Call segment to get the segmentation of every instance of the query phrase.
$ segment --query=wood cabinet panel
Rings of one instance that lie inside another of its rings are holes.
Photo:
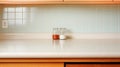
[[[120,0],[116,0],[115,1],[114,3],[113,0],[0,0],[0,4],[117,4],[119,3],[116,1],[120,1]],[[117,2],[118,3],[116,3],[116,2]]]
[[[84,1],[82,2],[86,1],[89,2],[92,1],[96,1],[94,2],[99,1],[104,2],[111,1],[112,3],[112,0],[63,0],[66,1],[75,1],[73,2],[78,1]]]
[[[92,64],[67,64],[66,67],[95,67],[95,65],[94,64],[90,65]]]
[[[120,64],[67,64],[66,67],[120,67]]]
[[[63,2],[63,0],[0,0],[0,4],[50,4],[54,3]]]
[[[33,1],[43,1],[41,2],[48,1],[61,1],[63,0],[0,0],[1,2],[4,1],[3,2],[7,1],[5,2],[9,1],[7,2],[12,1],[17,1],[15,2],[20,1],[26,2]]]
[[[64,63],[0,63],[0,67],[64,67]]]
[[[120,1],[120,0],[113,0],[116,1]]]

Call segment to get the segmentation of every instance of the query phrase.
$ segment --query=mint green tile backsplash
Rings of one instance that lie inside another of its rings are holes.
[[[0,5],[0,23],[0,32],[4,33],[5,32],[16,33],[20,32],[21,33],[35,33],[33,32],[44,33],[44,32],[47,33],[52,32],[52,28],[57,27],[64,27],[68,29],[72,32],[77,33],[97,33],[95,32],[102,33],[119,33],[120,31],[120,5],[45,5],[27,6],[22,6],[22,8],[26,8],[26,12],[23,12],[23,15],[25,15],[25,18],[22,18],[22,22],[24,21],[24,23],[20,24],[22,23],[17,22],[20,19],[12,19],[15,21],[7,21],[9,26],[6,29],[2,28],[2,20],[7,20],[3,18],[5,13],[5,8],[21,8],[21,6],[11,6],[11,7]],[[12,13],[16,13],[16,10],[15,12]],[[17,16],[19,16],[18,14]]]

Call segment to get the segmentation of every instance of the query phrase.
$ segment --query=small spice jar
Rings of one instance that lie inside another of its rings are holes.
[[[64,28],[60,28],[60,32],[59,39],[61,40],[65,40],[66,38],[65,33],[66,29]]]
[[[52,36],[53,40],[59,40],[59,33],[58,28],[53,28],[53,35]]]

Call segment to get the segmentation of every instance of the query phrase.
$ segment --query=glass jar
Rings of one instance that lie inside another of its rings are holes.
[[[57,28],[53,28],[53,35],[52,36],[53,40],[59,40],[59,29]]]
[[[59,39],[61,40],[65,40],[66,38],[65,33],[66,29],[64,28],[60,28],[60,32]]]

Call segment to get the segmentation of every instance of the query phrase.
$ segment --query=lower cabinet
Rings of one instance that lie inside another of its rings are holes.
[[[0,58],[0,67],[120,67],[120,58]]]
[[[68,64],[64,65],[64,63],[0,63],[0,67],[120,67],[120,64],[81,64],[83,63],[79,64]]]
[[[120,67],[120,64],[114,64],[116,65],[108,64],[101,65],[97,64],[91,64],[93,65],[89,64],[77,64],[75,65],[68,65],[65,67]]]
[[[105,64],[102,63],[97,64],[99,63],[96,64],[96,63],[89,64],[85,63],[87,64],[83,63],[84,64],[80,63],[82,64],[66,64],[65,67],[120,67],[120,63],[108,63],[110,64],[103,63]]]
[[[32,63],[0,63],[0,67],[64,67],[64,64],[62,63],[34,63],[30,62]]]

